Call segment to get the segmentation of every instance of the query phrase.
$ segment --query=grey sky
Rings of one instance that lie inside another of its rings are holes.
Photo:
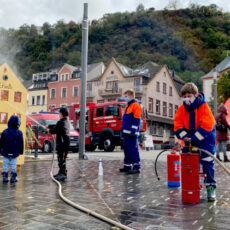
[[[38,26],[42,25],[44,22],[48,22],[52,24],[56,23],[58,20],[62,19],[66,22],[72,20],[77,22],[81,22],[82,18],[83,7],[83,3],[87,2],[89,6],[89,20],[102,18],[104,14],[109,13],[115,12],[134,11],[141,2],[146,8],[153,7],[158,10],[165,8],[168,4],[170,0],[0,0],[0,27],[9,28],[17,28],[24,24],[34,24]],[[213,3],[217,5],[225,10],[230,12],[230,0],[178,0],[180,7],[187,7],[191,2],[200,4],[209,5]]]

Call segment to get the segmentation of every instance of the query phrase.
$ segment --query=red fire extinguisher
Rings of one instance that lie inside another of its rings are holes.
[[[195,204],[196,203],[200,203],[200,183],[199,179],[200,175],[199,158],[200,157],[199,153],[182,153],[181,156],[181,169],[182,197],[182,202],[185,203],[191,203]]]
[[[168,177],[168,187],[180,187],[180,155],[175,152],[173,152],[167,155],[167,159]]]

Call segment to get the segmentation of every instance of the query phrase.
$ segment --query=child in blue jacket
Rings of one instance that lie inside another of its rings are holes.
[[[19,117],[15,115],[14,115],[12,116],[11,116],[8,122],[8,128],[3,131],[1,135],[0,142],[0,151],[3,157],[3,168],[2,172],[3,178],[3,182],[6,183],[9,181],[8,178],[8,167],[12,168],[11,169],[11,178],[10,182],[13,183],[18,182],[17,177],[16,168],[17,158],[18,156],[23,154],[24,148],[23,134],[22,133],[19,129],[21,123]]]

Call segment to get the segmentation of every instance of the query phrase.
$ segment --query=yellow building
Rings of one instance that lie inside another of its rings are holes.
[[[15,114],[19,116],[21,119],[21,124],[20,129],[23,133],[24,139],[25,141],[26,133],[26,120],[27,98],[27,91],[25,87],[24,87],[22,83],[9,66],[6,63],[0,66],[0,133],[2,133],[4,129],[5,129],[9,126],[7,126],[8,120],[11,116]],[[24,163],[24,155],[19,155],[17,164],[20,165]]]

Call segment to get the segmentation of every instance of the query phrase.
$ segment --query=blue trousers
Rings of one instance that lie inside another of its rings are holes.
[[[138,147],[138,136],[125,135],[123,140],[124,158],[124,167],[128,168],[132,168],[139,169],[140,167],[140,159]]]
[[[202,166],[203,170],[203,174],[204,172],[206,175],[205,179],[204,180],[204,184],[205,182],[206,186],[211,185],[215,188],[216,188],[216,182],[214,178],[215,178],[215,174],[214,161],[211,157],[204,153],[202,153],[200,158],[200,162]]]
[[[3,157],[3,172],[9,173],[8,172],[8,168],[10,167],[11,171],[11,173],[16,173],[16,168],[17,158],[18,157],[14,158]]]

